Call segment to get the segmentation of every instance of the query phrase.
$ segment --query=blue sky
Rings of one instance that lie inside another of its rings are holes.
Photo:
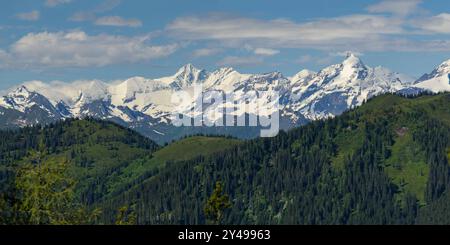
[[[441,0],[382,0],[372,1],[350,0],[279,1],[259,0],[224,0],[220,1],[206,0],[121,0],[19,0],[0,3],[0,90],[25,81],[34,80],[51,81],[55,80],[66,81],[85,79],[115,80],[134,76],[157,77],[172,74],[183,64],[190,63],[210,71],[223,66],[231,66],[241,72],[254,73],[280,71],[289,77],[304,68],[316,70],[340,61],[345,52],[352,51],[360,54],[365,63],[371,66],[381,65],[396,71],[417,77],[431,70],[441,62],[450,58],[450,4]]]

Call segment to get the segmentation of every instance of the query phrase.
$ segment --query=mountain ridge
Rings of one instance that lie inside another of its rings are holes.
[[[31,108],[33,104],[19,106],[11,103],[24,97],[11,92],[0,98],[0,117],[10,117],[7,127],[22,126],[73,117],[80,118],[88,116],[113,121],[138,130],[150,137],[163,138],[160,144],[184,135],[170,135],[172,113],[178,109],[171,101],[171,96],[177,91],[185,91],[192,94],[193,85],[202,85],[205,91],[223,91],[237,96],[239,113],[255,113],[242,107],[245,93],[249,91],[276,91],[280,96],[280,108],[282,128],[286,129],[312,121],[336,116],[349,109],[360,105],[368,99],[379,94],[401,92],[414,94],[418,91],[429,90],[433,92],[450,91],[448,83],[449,61],[443,63],[430,73],[415,82],[405,81],[405,76],[379,66],[373,68],[368,66],[353,53],[349,53],[341,63],[326,67],[317,72],[302,70],[290,78],[279,72],[272,72],[261,74],[242,74],[230,67],[220,68],[212,72],[197,68],[191,64],[184,65],[174,75],[152,79],[141,77],[132,77],[125,80],[108,83],[99,80],[81,81],[70,83],[57,82],[49,84],[38,81],[28,82],[18,86],[40,98],[42,112],[36,109],[33,114],[41,114],[40,118],[33,118],[29,115],[23,115],[24,107]],[[186,111],[193,106],[192,101],[182,106]],[[271,97],[266,95],[261,101],[268,101]],[[218,111],[218,107],[206,109]],[[213,122],[217,118],[207,118]],[[7,125],[0,123],[0,128]],[[13,114],[10,110],[18,111]],[[44,120],[46,115],[49,120]]]

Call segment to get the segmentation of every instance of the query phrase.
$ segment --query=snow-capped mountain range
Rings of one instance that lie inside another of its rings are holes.
[[[269,97],[271,91],[276,91],[280,96],[282,127],[287,128],[303,124],[309,121],[338,115],[350,108],[360,105],[369,98],[383,93],[412,90],[450,91],[449,77],[450,71],[450,60],[443,63],[430,73],[415,81],[405,76],[382,67],[371,68],[363,63],[356,55],[349,53],[342,63],[329,66],[317,72],[303,70],[289,78],[278,72],[262,74],[242,74],[231,68],[223,68],[210,72],[197,68],[190,64],[183,66],[173,76],[151,79],[140,77],[133,77],[126,80],[107,83],[99,80],[85,81],[78,81],[71,83],[58,82],[46,83],[39,81],[27,82],[11,90],[0,98],[0,128],[22,126],[40,123],[47,123],[71,117],[93,117],[113,121],[141,132],[160,142],[168,141],[186,134],[193,133],[194,129],[175,129],[171,124],[171,116],[176,106],[171,100],[173,93],[183,91],[192,94],[193,86],[201,84],[205,91],[223,91],[227,94],[233,94],[238,101],[235,116],[253,112],[245,109],[245,98],[238,97],[249,91],[266,91]],[[194,101],[183,106],[187,109],[192,108]],[[236,129],[230,134],[241,135],[240,130]],[[206,108],[206,110],[216,110],[219,108]],[[268,97],[260,99],[268,101]]]

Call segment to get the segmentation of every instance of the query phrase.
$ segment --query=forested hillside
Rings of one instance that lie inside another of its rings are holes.
[[[207,223],[204,207],[217,181],[224,184],[224,193],[228,195],[232,205],[225,210],[221,223],[232,224],[408,224],[433,222],[446,223],[441,212],[446,212],[444,208],[437,209],[432,207],[444,207],[448,202],[444,195],[449,189],[449,166],[448,161],[450,113],[449,105],[450,95],[443,94],[435,96],[425,96],[409,99],[393,95],[386,95],[375,98],[359,108],[334,119],[316,122],[286,133],[280,133],[277,137],[252,140],[230,150],[209,156],[169,165],[156,176],[112,199],[108,203],[106,210],[114,210],[125,203],[135,206],[139,224],[188,224]],[[114,216],[106,211],[103,217],[107,223]]]
[[[243,141],[228,138],[199,136],[187,138],[161,148],[151,141],[115,124],[93,120],[69,120],[42,128],[38,127],[0,133],[2,140],[0,144],[1,215],[0,223],[59,223],[51,220],[68,223],[123,224],[203,224],[207,223],[240,224],[397,224],[450,223],[448,212],[450,189],[450,166],[448,160],[450,152],[450,93],[406,98],[394,95],[385,95],[374,98],[360,107],[333,119],[317,121],[274,137]],[[36,205],[37,200],[32,198],[36,193],[64,203],[70,201],[68,205],[51,206],[54,213],[73,210],[93,219],[81,220],[75,215],[70,219],[49,216],[35,210],[46,205]],[[52,182],[52,190],[29,187],[51,178],[71,181]],[[70,192],[67,198],[54,198]]]
[[[0,131],[1,140],[0,145],[0,223],[28,223],[30,214],[27,209],[38,208],[44,208],[39,213],[66,213],[70,211],[79,212],[85,215],[96,210],[96,215],[104,212],[102,208],[95,209],[96,204],[128,189],[154,175],[169,162],[179,160],[186,160],[203,155],[211,154],[240,143],[238,140],[220,137],[205,137],[197,136],[184,139],[162,148],[149,139],[138,134],[131,130],[110,122],[90,118],[82,120],[71,119],[46,126],[27,127],[20,130],[6,131]],[[97,221],[71,219],[72,223],[96,223]],[[39,207],[23,206],[26,199]],[[61,223],[48,221],[30,223]],[[47,206],[56,205],[55,209],[47,209]],[[55,179],[67,180],[58,183]],[[120,214],[119,207],[114,214]],[[26,191],[31,193],[26,197]],[[47,204],[44,199],[50,199]]]

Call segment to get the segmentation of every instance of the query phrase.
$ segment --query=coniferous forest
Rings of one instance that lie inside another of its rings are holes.
[[[287,132],[280,132],[276,137],[242,140],[226,137],[196,135],[162,146],[130,130],[109,122],[87,118],[82,120],[72,119],[44,126],[37,126],[0,132],[0,223],[5,224],[401,224],[450,224],[450,106],[450,93],[434,95],[420,95],[409,98],[389,94],[376,97],[336,118],[313,122]]]

